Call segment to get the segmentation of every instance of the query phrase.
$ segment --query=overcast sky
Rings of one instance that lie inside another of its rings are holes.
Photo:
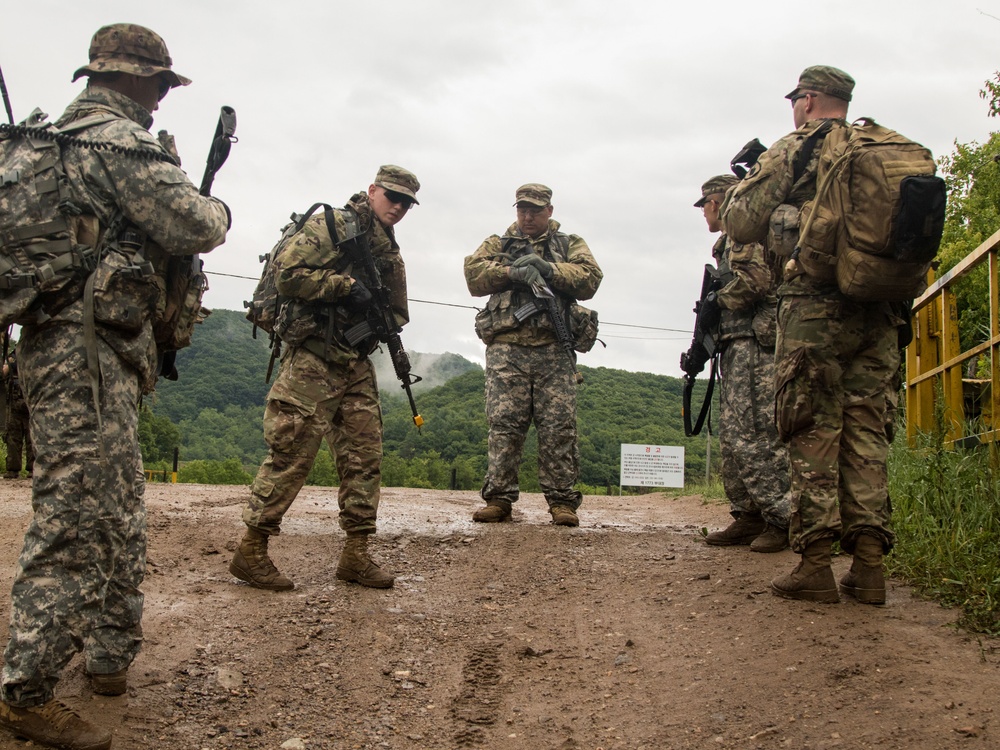
[[[235,221],[226,244],[206,256],[209,307],[240,310],[255,282],[216,274],[259,276],[258,256],[272,247],[289,215],[319,201],[341,206],[354,191],[367,188],[380,164],[395,163],[414,171],[421,181],[420,204],[396,228],[408,269],[411,322],[402,335],[408,350],[457,353],[481,363],[484,349],[473,332],[473,309],[486,300],[469,297],[461,263],[489,234],[500,233],[514,220],[513,190],[524,182],[543,182],[553,189],[554,218],[588,242],[606,276],[591,306],[599,311],[606,346],[581,357],[581,364],[680,376],[678,355],[689,346],[693,304],[713,239],[694,203],[706,178],[727,171],[730,158],[753,136],[769,145],[793,128],[786,95],[805,66],[825,63],[845,69],[858,80],[850,116],[870,116],[931,148],[936,157],[952,152],[954,141],[982,140],[1000,124],[990,120],[977,91],[999,69],[1000,1],[890,0],[828,4],[777,1],[693,3],[579,0],[380,0],[371,3],[180,0],[157,2],[94,0],[88,2],[6,2],[0,27],[0,61],[18,121],[37,105],[55,118],[82,87],[70,75],[87,61],[88,42],[98,26],[115,22],[140,22],[165,37],[177,71],[195,82],[167,96],[152,128],[171,131],[192,180],[198,184],[221,104],[237,109],[239,139],[212,190],[231,207]]]

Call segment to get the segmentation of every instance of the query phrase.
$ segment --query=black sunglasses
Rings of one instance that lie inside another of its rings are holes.
[[[158,101],[162,101],[165,97],[172,87],[170,82],[165,78],[161,76],[159,79]]]
[[[383,188],[384,194],[387,200],[394,204],[401,205],[408,210],[415,203],[415,199],[401,193]]]

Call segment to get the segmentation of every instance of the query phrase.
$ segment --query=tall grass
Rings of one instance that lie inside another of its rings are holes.
[[[960,624],[974,632],[1000,634],[1000,614],[997,610],[1000,593],[1000,492],[995,478],[997,448],[982,446],[968,450],[945,448],[940,437],[925,437],[916,448],[907,447],[905,439],[894,442],[889,459],[889,489],[893,507],[892,523],[897,536],[895,550],[885,559],[889,573],[911,582],[921,594],[947,605],[961,607]]]

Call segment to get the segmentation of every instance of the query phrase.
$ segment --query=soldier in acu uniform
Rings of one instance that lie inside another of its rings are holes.
[[[344,333],[365,320],[365,314],[374,297],[367,287],[373,283],[356,254],[366,245],[389,291],[396,320],[401,326],[408,321],[405,269],[393,229],[415,203],[420,184],[414,174],[397,166],[383,165],[367,191],[353,195],[346,208],[312,216],[275,259],[277,291],[289,300],[282,306],[275,328],[288,347],[267,400],[263,426],[269,451],[251,487],[251,495],[242,517],[248,528],[228,568],[234,576],[258,588],[278,591],[294,589],[293,581],[279,572],[267,553],[269,537],[279,534],[282,519],[305,482],[325,436],[341,481],[339,492],[340,525],[348,537],[335,574],[339,579],[375,588],[390,588],[395,580],[368,555],[368,537],[375,532],[380,493],[382,446],[382,422],[374,367],[368,356],[379,343],[371,336],[351,345]]]
[[[53,747],[98,750],[111,746],[111,735],[84,719],[52,695],[63,667],[82,649],[95,693],[120,696],[126,689],[126,672],[141,646],[142,582],[145,570],[146,522],[137,426],[139,397],[156,382],[158,361],[152,323],[156,307],[156,279],[130,273],[113,273],[112,259],[120,259],[119,249],[105,242],[104,258],[94,274],[111,294],[84,294],[82,282],[73,284],[56,299],[43,299],[48,316],[22,328],[18,349],[20,377],[30,413],[30,430],[34,443],[33,518],[26,533],[13,584],[9,642],[4,655],[0,725],[12,733]],[[76,71],[73,79],[89,75],[88,85],[56,123],[60,128],[89,121],[95,124],[74,133],[87,140],[114,144],[117,149],[61,148],[79,240],[98,237],[121,216],[129,223],[131,237],[153,268],[163,268],[169,256],[205,253],[224,242],[229,222],[228,209],[215,198],[203,197],[174,161],[137,159],[121,149],[167,153],[149,132],[153,112],[171,89],[191,82],[175,73],[164,41],[151,30],[131,24],[115,24],[98,29],[90,45],[90,62]],[[93,298],[95,310],[92,315],[84,301]]]
[[[749,544],[752,552],[778,552],[788,547],[788,523],[790,509],[788,455],[776,432],[773,417],[774,385],[774,350],[776,330],[776,279],[778,272],[774,256],[759,243],[736,244],[723,232],[712,249],[723,286],[704,304],[701,320],[717,322],[720,345],[720,415],[719,436],[722,455],[722,479],[735,521],[727,528],[707,534],[706,543],[717,546]],[[726,191],[739,181],[732,175],[718,175],[705,182],[695,207],[702,208],[710,232],[721,232],[720,210]]]
[[[877,604],[886,601],[882,557],[893,545],[887,484],[887,394],[900,362],[897,327],[904,324],[888,302],[853,302],[840,292],[835,281],[825,282],[808,275],[794,255],[786,264],[779,294],[778,338],[776,354],[776,417],[778,432],[788,445],[791,469],[792,510],[790,525],[790,546],[803,557],[792,573],[772,580],[772,592],[787,598],[832,602],[840,600],[831,566],[831,545],[835,540],[854,557],[850,571],[840,580],[841,590],[863,602]],[[789,98],[796,130],[778,141],[762,155],[751,173],[729,193],[723,212],[724,228],[736,242],[763,241],[768,234],[777,247],[803,204],[815,197],[818,160],[822,144],[822,124],[843,128],[855,82],[846,72],[826,65],[806,68]],[[798,234],[792,229],[788,248],[794,247]]]
[[[500,522],[510,520],[512,504],[519,498],[518,476],[525,436],[532,421],[538,433],[538,475],[554,524],[577,527],[581,494],[574,488],[579,472],[576,418],[576,386],[573,364],[558,340],[547,312],[538,312],[520,321],[514,313],[535,298],[531,287],[546,284],[554,291],[564,312],[570,301],[591,299],[604,276],[582,237],[560,233],[560,224],[552,219],[551,189],[541,184],[525,184],[516,190],[516,220],[502,237],[490,235],[464,263],[466,281],[473,296],[491,295],[485,310],[477,316],[477,332],[487,345],[485,397],[489,427],[488,469],[481,495],[487,506],[475,512],[472,519],[479,522]]]

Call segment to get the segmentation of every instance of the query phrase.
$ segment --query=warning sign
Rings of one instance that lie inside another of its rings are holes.
[[[621,486],[660,487],[684,488],[684,446],[666,446],[621,444]]]

